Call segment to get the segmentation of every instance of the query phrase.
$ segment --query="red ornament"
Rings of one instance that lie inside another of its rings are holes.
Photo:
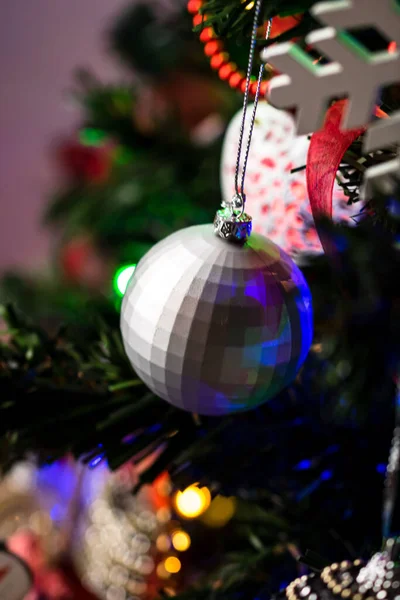
[[[361,128],[349,130],[341,130],[340,127],[347,100],[341,100],[332,105],[327,112],[323,128],[312,135],[308,153],[306,173],[308,193],[313,216],[315,221],[322,216],[332,217],[332,193],[337,171],[343,158],[344,154],[351,144],[364,132],[366,128]],[[323,232],[318,231],[324,249],[327,253],[331,250],[329,243],[324,237]]]
[[[101,183],[107,180],[110,174],[112,162],[109,150],[104,148],[83,146],[77,142],[73,141],[63,144],[58,151],[58,155],[61,165],[67,176],[73,179],[87,183]]]

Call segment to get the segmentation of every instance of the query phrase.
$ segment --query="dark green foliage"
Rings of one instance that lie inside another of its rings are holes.
[[[190,18],[183,6],[180,10],[178,5],[175,10],[165,7],[164,10],[152,6],[148,3],[139,3],[127,8],[120,17],[110,32],[110,39],[112,48],[127,65],[137,72],[148,77],[162,78],[172,68],[193,62],[197,63],[201,61],[195,45],[194,47],[191,31]]]
[[[112,256],[116,263],[138,260],[149,246],[179,228],[212,220],[215,210],[220,205],[219,166],[222,139],[220,135],[213,143],[205,145],[197,144],[183,125],[178,115],[169,114],[161,120],[154,114],[154,128],[146,132],[137,124],[135,114],[137,102],[133,88],[126,86],[103,86],[88,73],[80,72],[75,97],[82,104],[85,114],[85,122],[80,134],[84,140],[96,131],[99,147],[113,146],[111,172],[106,181],[100,183],[88,182],[73,182],[55,196],[46,211],[45,224],[62,228],[65,240],[87,231],[105,252]],[[224,119],[237,107],[229,89],[217,87],[212,91],[220,98],[219,105]],[[138,254],[135,249],[139,244],[143,251]]]
[[[211,220],[213,213],[213,204],[219,202],[219,191],[215,187],[211,196],[209,185],[216,180],[215,172],[218,148],[208,148],[208,153],[198,152],[199,164],[193,163],[196,152],[192,152],[188,161],[184,159],[175,162],[169,159],[161,160],[156,152],[137,151],[128,164],[122,165],[114,164],[112,177],[102,186],[83,186],[69,189],[59,194],[48,208],[45,220],[47,224],[63,225],[65,234],[68,237],[82,231],[89,231],[99,240],[103,247],[111,249],[117,260],[124,260],[123,255],[128,253],[127,245],[133,242],[153,243],[175,230],[188,225]],[[208,178],[209,184],[202,188],[202,181],[204,177]]]
[[[210,21],[213,25],[217,33],[222,37],[249,38],[252,26],[253,18],[254,14],[252,10],[246,10],[246,6],[251,2],[243,2],[240,0],[205,0],[202,8],[202,12],[210,16]],[[282,16],[294,15],[300,13],[305,13],[315,3],[314,0],[265,0],[262,6],[262,16],[260,20],[264,22],[277,15]],[[305,19],[306,23],[302,25],[298,31],[292,30],[289,35],[275,40],[282,41],[289,39],[295,35],[301,35],[315,28],[315,23],[307,13]]]

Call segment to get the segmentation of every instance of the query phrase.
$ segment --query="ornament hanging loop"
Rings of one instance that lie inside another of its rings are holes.
[[[226,209],[232,218],[234,217],[239,218],[244,214],[244,210],[245,202],[246,201],[245,196],[238,193],[236,193],[233,197],[231,201],[223,201],[221,206]]]
[[[231,208],[224,208],[224,209],[217,211],[214,221],[214,232],[220,237],[228,241],[241,242],[245,242],[248,237],[250,236],[252,228],[252,218],[242,210],[242,212],[237,216],[231,213]]]
[[[240,194],[235,194],[231,201],[222,201],[222,210],[217,211],[214,221],[214,232],[225,240],[239,242],[243,242],[250,236],[252,227],[252,218],[244,212],[245,201],[245,197]]]
[[[257,0],[255,8],[247,72],[241,125],[238,146],[238,150],[235,173],[235,194],[230,202],[226,201],[222,203],[223,210],[217,211],[214,222],[214,232],[225,240],[244,242],[250,236],[252,228],[252,218],[244,212],[246,199],[244,191],[245,177],[255,119],[260,93],[262,79],[264,68],[264,64],[261,65],[258,76],[257,87],[251,119],[243,164],[240,188],[239,183],[240,166],[244,136],[251,79],[256,44],[258,23],[262,4],[262,0]],[[269,20],[266,35],[267,40],[271,29],[271,20]]]

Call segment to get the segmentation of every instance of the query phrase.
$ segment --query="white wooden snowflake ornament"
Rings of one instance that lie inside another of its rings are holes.
[[[400,111],[397,111],[388,118],[377,121],[372,125],[370,126],[365,135],[363,143],[363,149],[364,153],[368,153],[380,149],[386,148],[395,145],[400,145]]]
[[[282,73],[271,80],[269,91],[269,100],[274,106],[284,109],[297,109],[297,131],[300,136],[320,129],[328,104],[335,98],[347,96],[349,100],[347,112],[342,123],[342,128],[356,128],[369,123],[373,116],[373,111],[381,89],[400,80],[400,50],[372,53],[363,48],[346,29],[373,26],[390,41],[400,42],[400,9],[393,0],[340,0],[338,1],[317,3],[311,10],[313,15],[328,26],[311,33],[305,41],[331,60],[329,64],[314,64],[312,58],[297,45],[291,42],[272,46],[263,51],[261,59],[271,64]]]
[[[398,154],[396,158],[369,168],[366,172],[364,176],[362,195],[364,199],[372,198],[374,190],[378,186],[385,194],[389,195],[394,192],[395,186],[395,177],[399,177],[400,173],[400,111],[396,111],[390,118],[378,121],[371,126],[367,131],[364,139],[363,148],[364,153],[368,153],[394,145],[398,145]]]
[[[369,27],[374,28],[391,41],[400,42],[400,32],[399,23],[395,16],[400,16],[400,5],[394,0],[335,0],[331,2],[318,2],[312,8],[312,14],[325,25],[333,27],[336,29],[345,29],[365,27]]]

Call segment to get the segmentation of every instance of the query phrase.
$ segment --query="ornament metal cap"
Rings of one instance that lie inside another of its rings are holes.
[[[214,223],[214,230],[215,234],[227,241],[244,242],[250,236],[252,229],[252,217],[244,212],[245,197],[237,193],[230,202],[222,201],[222,209],[218,210],[215,216]]]

